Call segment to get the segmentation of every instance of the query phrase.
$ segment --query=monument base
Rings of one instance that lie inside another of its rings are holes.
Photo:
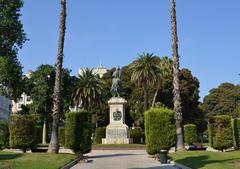
[[[132,142],[133,142],[131,138],[129,138],[128,130],[128,126],[125,124],[111,124],[107,126],[106,131],[106,138],[103,138],[102,140],[102,144],[132,144]]]
[[[102,144],[132,144],[133,142],[132,138],[108,138],[110,139],[105,138],[103,139],[102,140]]]

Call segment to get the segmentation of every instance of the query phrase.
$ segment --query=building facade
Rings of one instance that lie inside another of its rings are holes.
[[[101,79],[106,72],[107,74],[108,69],[104,67],[101,65],[99,67],[95,68],[92,69],[94,74],[96,74],[100,76]],[[78,70],[79,75],[82,75],[82,73],[85,69],[86,71],[86,68],[79,68],[79,72]]]

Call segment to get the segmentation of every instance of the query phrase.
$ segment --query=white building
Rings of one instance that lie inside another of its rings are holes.
[[[31,96],[26,95],[28,94],[23,93],[19,99],[18,98],[17,102],[12,101],[12,106],[13,104],[12,108],[12,112],[14,113],[18,113],[17,112],[22,110],[21,106],[23,105],[25,106],[32,103],[32,101],[30,97]],[[30,78],[32,73],[31,69],[25,76],[28,78]]]
[[[104,67],[101,65],[99,67],[95,68],[92,69],[94,74],[96,74],[100,76],[101,79],[106,72],[107,74],[108,69]],[[81,76],[82,74],[82,72],[87,69],[85,68],[79,68],[78,72]]]
[[[13,110],[13,112],[17,112],[22,110],[21,106],[24,105],[26,106],[27,105],[32,103],[32,101],[29,95],[28,97],[24,92],[18,100],[17,103],[13,103],[14,106],[13,106],[15,110]]]
[[[11,100],[10,100],[3,96],[0,96],[0,120],[8,120],[9,116],[10,116],[12,104]]]

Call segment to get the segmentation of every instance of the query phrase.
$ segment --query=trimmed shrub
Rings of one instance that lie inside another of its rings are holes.
[[[239,148],[240,150],[240,118],[238,118],[236,124],[237,122],[236,126],[237,125],[238,132],[237,130],[238,134],[238,139],[239,143],[238,141]]]
[[[232,123],[231,121],[232,126],[233,138],[233,145],[235,150],[239,150],[239,136],[238,127],[237,122],[238,124],[238,119],[232,119]]]
[[[94,140],[94,144],[101,144],[102,142],[102,138],[105,138],[106,134],[106,127],[99,127],[95,129]]]
[[[144,132],[140,127],[136,127],[133,129],[134,128],[129,129],[130,137],[131,138],[133,139],[133,143],[137,144],[141,144],[144,143],[145,135],[144,136]]]
[[[195,124],[186,124],[188,125],[184,125],[184,140],[187,145],[192,145],[193,143],[197,143],[197,128]]]
[[[35,145],[39,144],[40,142],[41,144],[42,138],[42,126],[36,125],[35,128]]]
[[[161,150],[168,150],[173,146],[175,145],[176,137],[176,129],[175,125],[174,114],[172,110],[165,108],[155,108],[149,110],[144,113],[145,123],[145,132],[147,149],[147,153],[151,155],[155,154],[160,153]]]
[[[65,128],[61,127],[60,129],[59,127],[59,142],[60,146],[64,146],[65,144]]]
[[[218,150],[224,151],[223,150],[233,146],[233,140],[231,123],[231,119],[229,116],[225,115],[221,115],[219,116],[215,116],[209,119],[210,127],[210,132],[211,136],[210,136],[212,140],[212,147]]]
[[[92,134],[91,119],[92,114],[86,111],[81,111],[79,112],[71,112],[67,114],[67,117],[65,123],[65,145],[66,147],[71,149],[77,154],[82,155],[80,154],[85,154],[91,151],[92,142],[91,137]]]
[[[0,121],[0,149],[5,148],[9,146],[9,130],[7,121]]]
[[[210,147],[213,147],[213,134],[212,129],[213,125],[209,123],[208,124],[208,139]]]
[[[35,119],[33,116],[27,115],[14,115],[10,117],[9,126],[9,131],[10,135],[9,140],[9,144],[11,148],[17,148],[22,149],[25,153],[27,148],[32,148],[34,147],[36,143],[35,138],[35,123],[36,125]]]

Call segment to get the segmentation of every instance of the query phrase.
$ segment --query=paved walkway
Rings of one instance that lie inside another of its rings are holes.
[[[178,169],[170,165],[162,165],[157,161],[147,157],[146,151],[144,150],[94,150],[88,155],[89,157],[89,162],[87,163],[80,163],[71,168],[72,169]]]

